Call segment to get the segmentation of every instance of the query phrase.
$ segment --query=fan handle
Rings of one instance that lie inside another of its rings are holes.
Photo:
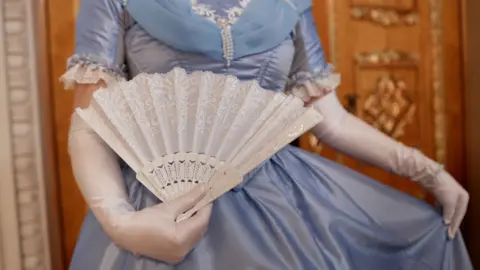
[[[224,167],[215,175],[215,179],[212,179],[212,185],[206,195],[192,208],[186,212],[177,217],[176,221],[180,222],[191,217],[198,211],[218,198],[238,185],[243,181],[243,175],[237,170],[232,168]]]

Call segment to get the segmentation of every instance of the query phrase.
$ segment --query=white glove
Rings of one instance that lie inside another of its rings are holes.
[[[204,192],[201,186],[177,200],[161,204],[136,212],[128,200],[124,183],[117,156],[91,128],[74,112],[72,119],[69,137],[69,152],[75,179],[87,203],[105,231],[116,244],[134,253],[171,263],[178,263],[195,245],[206,231],[211,211],[211,206],[205,207],[192,217],[176,223],[176,217],[188,210],[204,197]]]
[[[459,185],[455,179],[443,169],[441,165],[430,159],[417,150],[406,146],[394,140],[346,111],[340,103],[334,91],[312,104],[324,117],[323,121],[311,130],[319,140],[345,154],[401,176],[410,178],[434,194],[443,207],[444,222],[449,226],[448,233],[450,238],[453,238],[459,227],[466,212],[469,196],[465,189]]]

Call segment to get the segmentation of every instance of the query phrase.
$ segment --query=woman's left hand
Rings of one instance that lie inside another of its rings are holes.
[[[458,230],[466,212],[469,200],[469,193],[447,172],[442,170],[440,173],[438,173],[433,181],[421,181],[421,184],[429,191],[433,193],[438,201],[443,207],[443,218],[446,225],[448,225],[448,234],[451,239],[453,239]]]

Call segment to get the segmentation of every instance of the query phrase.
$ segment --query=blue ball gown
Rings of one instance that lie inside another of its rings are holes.
[[[341,165],[292,146],[287,146],[248,174],[241,185],[223,196],[215,202],[208,232],[184,261],[177,265],[172,265],[133,254],[116,246],[106,234],[91,212],[86,216],[70,266],[71,270],[117,269],[136,270],[248,270],[394,270],[468,270],[472,268],[461,234],[453,240],[447,239],[447,229],[438,210],[423,202],[393,189]],[[188,71],[202,70],[234,75],[243,80],[256,79],[262,87],[274,91],[284,91],[286,86],[308,77],[329,76],[331,71],[324,58],[323,50],[316,31],[311,12],[308,8],[299,15],[297,24],[282,41],[267,50],[235,58],[228,67],[224,61],[197,52],[177,49],[152,35],[127,12],[122,0],[83,0],[77,23],[76,38],[76,53],[70,60],[66,78],[85,83],[85,70],[100,71],[107,75],[130,78],[140,73],[165,73],[178,66]],[[158,199],[135,179],[135,172],[121,163],[130,201],[137,210],[159,203]],[[217,15],[228,17],[235,5],[241,10],[251,1],[225,1],[205,0],[199,11],[214,9]],[[264,0],[265,4],[281,0]]]

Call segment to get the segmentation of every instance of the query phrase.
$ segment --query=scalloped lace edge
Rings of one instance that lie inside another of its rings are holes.
[[[296,84],[290,88],[289,92],[300,98],[305,102],[308,102],[312,99],[317,99],[322,97],[335,90],[339,86],[341,79],[340,74],[336,73],[332,73],[326,76],[321,75],[316,78],[305,80]]]
[[[60,81],[64,84],[64,89],[72,89],[78,84],[95,84],[101,81],[103,81],[108,85],[124,80],[124,78],[114,72],[107,69],[103,67],[98,67],[98,66],[94,68],[90,67],[84,63],[78,63],[68,68],[66,72],[60,77]]]

